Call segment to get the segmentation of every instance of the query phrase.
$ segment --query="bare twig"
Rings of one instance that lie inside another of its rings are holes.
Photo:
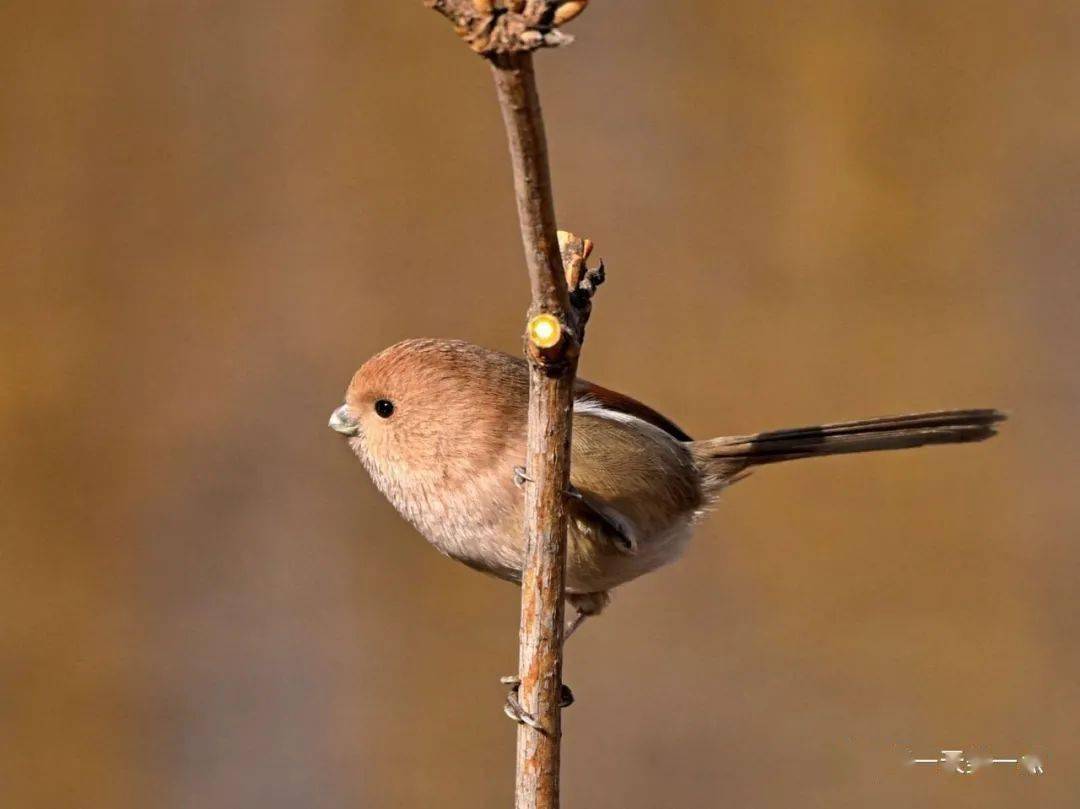
[[[522,582],[517,709],[531,719],[518,725],[516,809],[558,809],[559,780],[567,514],[574,378],[592,293],[603,279],[603,269],[589,270],[584,266],[591,244],[567,233],[559,244],[543,124],[530,51],[541,47],[562,45],[570,39],[555,28],[580,13],[588,0],[426,0],[427,4],[449,18],[468,45],[490,61],[509,142],[517,205],[532,295],[526,339],[530,381],[525,489],[525,557]]]

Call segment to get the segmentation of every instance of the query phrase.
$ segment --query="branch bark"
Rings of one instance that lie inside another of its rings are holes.
[[[586,241],[567,235],[560,251],[544,129],[531,54],[532,49],[562,45],[571,39],[555,29],[581,12],[588,0],[426,0],[427,4],[449,18],[468,45],[489,59],[509,143],[516,199],[532,296],[525,342],[530,378],[525,493],[525,547],[519,640],[518,701],[536,723],[518,725],[515,803],[516,809],[556,809],[559,805],[562,676],[567,520],[574,378],[592,293],[603,279],[602,268],[591,272],[584,269],[590,246]]]

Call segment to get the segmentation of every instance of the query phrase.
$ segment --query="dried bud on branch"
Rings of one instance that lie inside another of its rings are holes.
[[[589,0],[425,0],[425,4],[444,15],[452,22],[457,32],[475,52],[488,57],[535,50],[542,47],[555,47],[572,42],[572,37],[555,29],[577,17],[584,9]]]
[[[587,261],[593,249],[592,241],[569,232],[560,230],[557,235],[569,293],[569,298],[575,318],[575,324],[578,340],[583,342],[585,327],[591,314],[591,300],[597,289],[605,280],[605,266],[602,260],[594,269],[587,266]]]

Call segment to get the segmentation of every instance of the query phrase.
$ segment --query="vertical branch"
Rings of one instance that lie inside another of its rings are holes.
[[[568,293],[557,238],[543,124],[530,53],[514,53],[492,60],[492,69],[509,141],[519,217],[532,293],[531,320],[525,348],[530,362],[530,387],[526,468],[525,545],[519,642],[519,699],[524,709],[536,719],[539,727],[519,724],[517,752],[516,805],[519,809],[553,809],[559,805],[562,647],[566,548],[566,494],[569,484],[572,392],[577,360],[577,342],[570,324]]]
[[[588,0],[426,0],[427,4],[449,18],[462,38],[491,64],[510,149],[517,206],[532,296],[525,342],[530,378],[525,498],[525,544],[519,641],[519,702],[532,721],[518,725],[515,803],[517,809],[557,809],[559,802],[563,631],[567,520],[566,497],[569,485],[573,390],[580,345],[589,311],[588,298],[602,278],[602,269],[584,281],[585,241],[568,238],[579,249],[573,266],[564,271],[556,225],[545,135],[531,55],[533,49],[563,45],[572,39],[555,28],[580,13]],[[573,304],[567,284],[568,275],[574,285]]]

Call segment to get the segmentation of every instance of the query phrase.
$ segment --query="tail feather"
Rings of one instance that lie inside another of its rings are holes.
[[[707,481],[721,487],[751,466],[804,458],[838,454],[910,448],[934,444],[960,443],[984,440],[996,434],[994,425],[1006,419],[1006,415],[994,409],[971,409],[921,413],[766,432],[751,435],[715,438],[691,443],[691,451]]]

